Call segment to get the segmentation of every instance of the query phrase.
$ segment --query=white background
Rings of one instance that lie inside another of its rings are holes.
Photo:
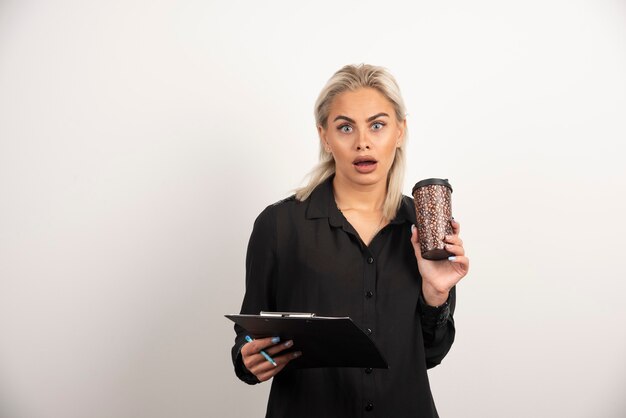
[[[470,274],[458,285],[457,340],[443,364],[430,372],[434,396],[442,417],[511,418],[521,417],[618,418],[626,417],[626,281],[623,260],[625,250],[626,2],[614,0],[468,1],[319,1],[312,2],[151,0],[82,1],[0,1],[0,416],[10,418],[263,417],[269,385],[248,386],[235,379],[230,360],[233,329],[222,314],[238,312],[243,294],[245,249],[255,216],[267,205],[289,195],[317,160],[317,137],[311,108],[326,80],[344,64],[365,62],[388,67],[400,83],[408,107],[410,132],[405,193],[418,180],[428,177],[448,177],[454,187],[453,205],[472,264]]]

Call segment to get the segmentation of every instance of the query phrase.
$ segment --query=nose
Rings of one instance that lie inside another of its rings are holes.
[[[357,140],[356,147],[357,151],[365,150],[369,150],[370,148],[370,142],[367,131],[363,131],[358,135]]]

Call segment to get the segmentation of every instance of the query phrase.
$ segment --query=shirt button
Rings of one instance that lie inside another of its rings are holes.
[[[369,328],[368,329],[367,327],[366,332],[367,335],[371,335],[373,331]]]
[[[373,410],[374,406],[372,402],[368,402],[365,407],[365,410],[368,411],[368,412]]]
[[[367,291],[365,295],[367,299],[368,298],[372,298],[373,296],[373,292],[371,291]]]
[[[368,257],[367,262],[369,264],[373,264],[374,260],[374,258],[372,257]]]
[[[372,368],[366,368],[365,371],[366,374],[371,374],[373,370]]]

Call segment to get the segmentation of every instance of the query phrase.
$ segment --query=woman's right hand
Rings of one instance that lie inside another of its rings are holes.
[[[292,360],[303,355],[300,351],[281,355],[276,357],[275,355],[291,347],[294,344],[292,340],[282,343],[278,343],[272,342],[273,336],[267,338],[257,339],[247,343],[242,347],[241,352],[244,365],[250,372],[256,376],[259,381],[263,382],[268,380],[278,373]],[[269,362],[259,351],[263,350],[274,359],[276,366]]]

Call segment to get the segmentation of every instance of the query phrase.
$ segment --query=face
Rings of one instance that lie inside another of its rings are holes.
[[[336,166],[336,176],[337,180],[355,185],[364,186],[386,184],[387,177],[395,157],[396,148],[400,146],[403,139],[406,122],[397,120],[393,105],[384,95],[374,88],[362,88],[354,91],[347,91],[335,97],[331,104],[326,128],[319,126],[318,130],[321,141],[326,150],[332,153]]]

